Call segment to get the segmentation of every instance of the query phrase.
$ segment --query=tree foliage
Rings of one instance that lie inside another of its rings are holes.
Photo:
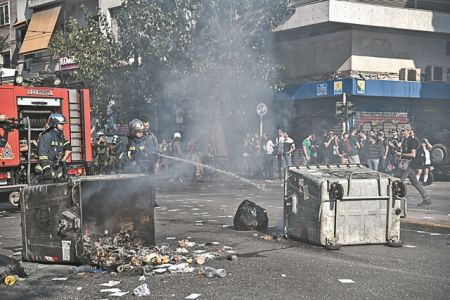
[[[242,0],[238,1],[222,0],[201,1],[198,12],[197,26],[189,52],[190,68],[186,75],[181,77],[181,88],[176,91],[184,93],[186,98],[191,99],[196,111],[201,107],[208,106],[207,112],[215,111],[214,117],[218,114],[229,116],[245,114],[250,106],[254,112],[254,103],[268,100],[274,90],[281,90],[283,85],[278,76],[282,66],[276,64],[270,50],[273,36],[272,31],[278,25],[290,14],[288,0]]]
[[[119,27],[119,42],[115,41],[105,17],[99,13],[85,13],[86,24],[82,25],[74,19],[70,19],[63,32],[54,35],[50,47],[54,54],[61,56],[73,56],[80,66],[72,76],[92,89],[97,100],[95,110],[105,112],[110,99],[115,99],[117,109],[123,111],[138,112],[149,103],[164,99],[185,99],[189,102],[190,112],[196,115],[204,111],[211,112],[210,108],[231,115],[245,112],[249,103],[268,95],[266,91],[281,89],[282,85],[277,76],[280,67],[276,64],[270,54],[271,32],[289,13],[288,0],[122,0],[122,6],[116,16]]]
[[[105,17],[99,13],[92,13],[84,10],[86,25],[81,25],[75,18],[70,18],[65,26],[65,30],[54,35],[50,44],[50,50],[59,57],[71,57],[79,64],[79,68],[71,74],[69,81],[76,82],[80,82],[94,91],[96,102],[94,110],[98,112],[104,112],[109,102],[111,96],[109,87],[111,79],[119,66],[119,50],[116,45],[115,41]]]

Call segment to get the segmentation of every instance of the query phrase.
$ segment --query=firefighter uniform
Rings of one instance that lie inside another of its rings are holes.
[[[110,163],[111,171],[117,174],[119,173],[122,168],[120,158],[121,154],[125,152],[126,150],[126,145],[120,141],[120,140],[119,136],[115,135],[114,134],[112,142],[109,146],[110,159]]]
[[[129,127],[129,137],[126,154],[125,163],[125,169],[127,173],[143,173],[154,174],[158,156],[158,143],[156,137],[151,133],[147,135],[144,134],[144,128],[143,123],[139,120],[135,119],[130,122]],[[142,132],[142,136],[137,134],[138,132]]]
[[[38,141],[38,159],[39,163],[35,170],[41,174],[40,182],[45,183],[56,182],[62,180],[64,175],[62,164],[65,164],[62,160],[66,151],[70,151],[71,147],[70,143],[65,138],[62,131],[57,128],[57,124],[65,124],[65,117],[59,114],[52,114],[49,118],[49,127],[40,137]]]
[[[106,138],[103,132],[98,132],[97,135],[97,140],[94,144],[93,147],[93,151],[94,155],[93,160],[94,165],[96,174],[106,174],[109,168],[110,160],[110,158],[109,147],[107,143]]]
[[[125,172],[130,173],[143,173],[150,174],[151,185],[149,193],[151,194],[151,198],[154,199],[154,207],[159,207],[158,203],[156,202],[155,185],[155,172],[158,156],[158,143],[156,138],[153,133],[147,132],[143,122],[137,119],[133,119],[129,124],[128,141],[125,157]]]
[[[126,158],[128,162],[127,167],[127,171],[133,173],[147,173],[151,174],[155,172],[155,167],[157,160],[157,146],[153,145],[155,140],[150,140],[146,138],[140,139],[132,139],[129,141],[129,145],[127,149]]]

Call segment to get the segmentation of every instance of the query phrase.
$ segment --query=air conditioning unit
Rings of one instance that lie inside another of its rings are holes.
[[[446,78],[447,76],[446,71],[447,71],[446,67],[442,66],[428,66],[426,69],[426,81],[433,82],[444,82],[448,79]]]
[[[420,81],[421,79],[421,69],[407,68],[401,68],[399,72],[399,80],[404,81]]]

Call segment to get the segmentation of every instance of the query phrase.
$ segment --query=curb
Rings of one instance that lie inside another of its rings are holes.
[[[408,225],[410,225],[421,228],[431,228],[443,231],[450,233],[450,224],[444,223],[439,223],[435,222],[425,221],[414,219],[410,219],[408,220],[407,218],[401,220],[401,224]]]

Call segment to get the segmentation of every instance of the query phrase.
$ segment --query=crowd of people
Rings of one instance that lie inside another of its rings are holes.
[[[374,130],[364,131],[353,128],[348,132],[338,134],[332,130],[324,131],[321,135],[309,134],[298,146],[285,130],[279,129],[275,138],[269,138],[265,132],[260,139],[258,134],[247,133],[244,139],[242,154],[244,161],[244,173],[247,177],[274,180],[274,174],[273,165],[276,158],[278,167],[278,178],[281,179],[283,169],[294,164],[293,158],[295,152],[300,152],[298,164],[348,164],[357,163],[366,164],[371,169],[382,172],[392,172],[398,165],[401,158],[403,144],[405,137],[396,129],[390,130],[387,135],[384,130]],[[426,138],[417,139],[414,130],[410,130],[411,137],[418,143],[417,154],[414,160],[418,181],[422,176],[424,183],[428,182],[428,176],[431,163],[430,151],[432,146]]]

